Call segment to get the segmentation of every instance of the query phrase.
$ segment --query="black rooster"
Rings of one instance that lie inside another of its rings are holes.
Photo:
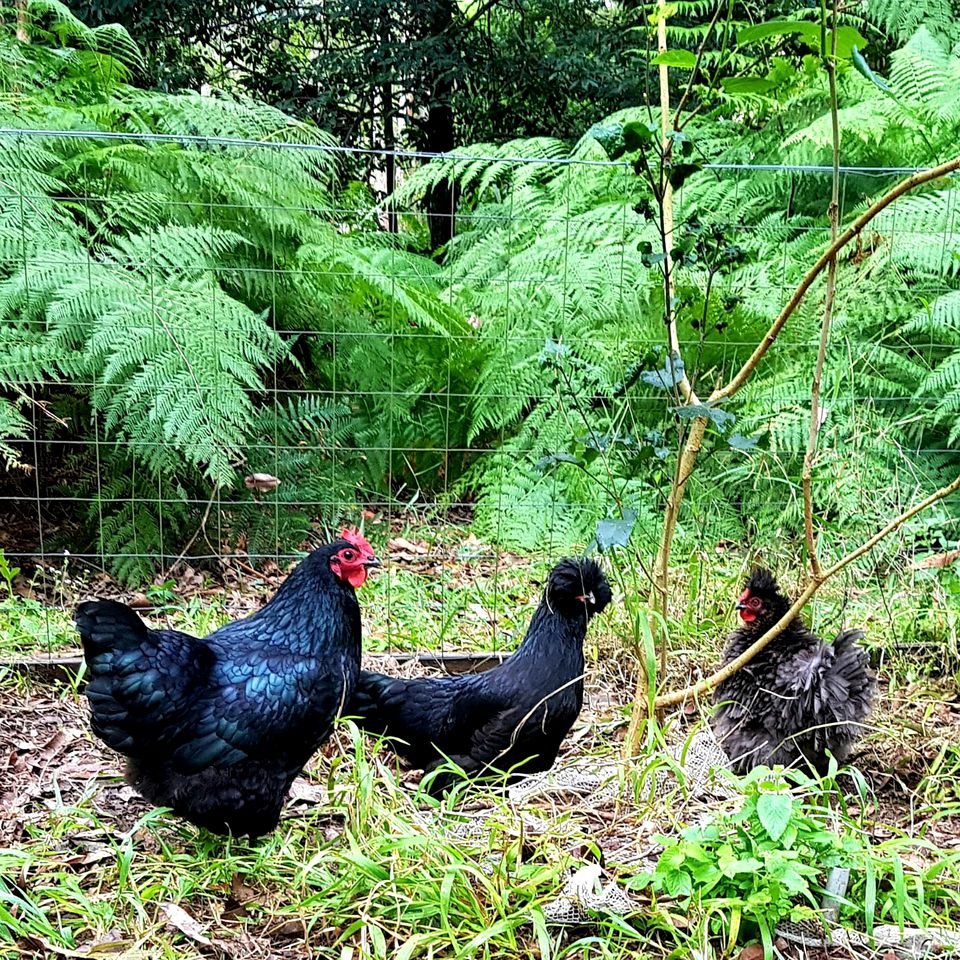
[[[798,766],[805,761],[821,774],[828,768],[827,750],[840,762],[846,761],[871,709],[877,684],[868,664],[867,652],[857,644],[864,632],[856,629],[842,631],[831,645],[823,642],[797,617],[762,652],[718,687],[715,694],[714,732],[737,773],[742,774],[759,765]],[[740,655],[785,614],[791,605],[768,570],[758,569],[749,576],[736,607],[744,624],[729,636],[723,659],[725,665]]]
[[[317,549],[298,565],[274,596],[260,611],[245,619],[227,624],[202,640],[174,630],[149,630],[134,611],[110,599],[80,603],[75,614],[90,678],[87,688],[93,733],[128,758],[126,778],[149,802],[170,807],[183,818],[216,832],[256,837],[274,829],[292,781],[331,731],[335,717],[354,692],[361,652],[361,619],[354,588],[363,584],[370,568],[380,564],[364,537],[344,530],[337,541]]]
[[[413,766],[431,772],[448,758],[472,776],[487,770],[532,773],[551,768],[562,741],[581,711],[583,696],[583,645],[589,620],[611,602],[611,589],[599,566],[592,560],[563,559],[551,572],[543,598],[517,651],[502,664],[481,674],[441,678],[397,679],[371,672],[362,671],[349,712],[365,730],[395,738],[390,745]],[[429,791],[438,796],[458,778],[442,772],[433,779]]]

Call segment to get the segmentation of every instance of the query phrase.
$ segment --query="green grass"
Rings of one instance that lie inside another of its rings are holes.
[[[46,607],[38,601],[16,597],[8,597],[0,601],[0,656],[11,657],[53,653],[58,650],[75,646],[77,638],[72,619],[62,610]]]
[[[512,650],[522,637],[555,557],[503,555],[493,546],[479,542],[463,526],[418,524],[387,534],[377,527],[367,531],[379,555],[388,562],[359,592],[364,624],[364,644],[366,651],[410,652],[428,650]],[[842,626],[859,625],[867,630],[867,642],[901,682],[910,683],[933,668],[960,674],[960,566],[940,570],[917,570],[901,567],[883,575],[858,572],[825,585],[804,614],[815,628],[832,637]],[[710,556],[693,554],[674,569],[668,627],[676,664],[682,670],[715,662],[725,636],[735,625],[733,604],[749,561],[737,550]],[[78,645],[70,616],[76,601],[94,592],[67,560],[41,583],[26,583],[43,601],[13,597],[13,580],[0,552],[0,657],[51,652]],[[144,612],[154,625],[169,626],[202,636],[230,620],[254,611],[274,592],[271,579],[243,575],[239,586],[218,594],[210,576],[201,581],[204,589],[172,579],[144,585],[139,592],[154,606]],[[611,579],[615,585],[615,603],[592,628],[589,643],[605,655],[635,649],[635,613],[645,604],[647,587],[639,572],[616,555],[612,559]],[[411,557],[388,546],[394,534],[416,544],[424,552]],[[797,569],[785,558],[774,558],[773,565],[785,573],[784,586],[795,588],[790,575]],[[680,683],[680,676],[671,671],[670,682]]]

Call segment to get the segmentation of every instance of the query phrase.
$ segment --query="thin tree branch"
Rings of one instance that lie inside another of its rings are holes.
[[[896,199],[919,186],[934,181],[960,168],[960,156],[950,161],[913,175],[894,187],[859,217],[825,252],[808,272],[790,300],[751,357],[726,385],[713,391],[709,398],[711,403],[728,398],[737,392],[747,380],[798,306],[816,278],[843,247],[858,235],[873,219]],[[778,635],[821,585],[851,562],[871,549],[886,536],[921,510],[960,489],[960,476],[952,484],[941,489],[895,520],[855,551],[826,571],[822,571],[820,580],[813,578],[785,617],[752,647],[722,670],[698,684],[678,692],[662,695],[655,700],[655,709],[661,710],[712,689],[750,660]],[[693,424],[681,457],[683,472],[678,471],[678,476],[690,476],[696,464],[706,426],[706,418],[697,418]],[[668,521],[675,525],[685,487],[671,489],[657,566],[654,572],[655,588],[662,584],[661,551],[669,561],[669,542],[666,538]],[[635,753],[640,723],[639,711],[635,706],[625,740],[624,753],[629,756]],[[638,695],[645,686],[645,680],[638,683]]]
[[[665,317],[668,331],[669,355],[668,364],[673,373],[673,358],[680,355],[680,347],[673,301],[673,263],[671,254],[674,230],[673,191],[666,168],[671,158],[672,144],[669,136],[672,131],[672,123],[670,109],[669,68],[664,64],[658,66],[659,78],[662,144],[660,174],[660,226],[662,250],[664,257],[662,266],[664,278]],[[667,49],[666,22],[666,0],[658,0],[657,39],[658,54],[666,53]],[[685,402],[696,405],[700,402],[692,388],[685,371],[677,384]]]
[[[812,576],[818,578],[821,572],[813,526],[813,508],[812,485],[813,465],[821,423],[820,412],[820,395],[823,371],[829,339],[836,288],[837,259],[835,254],[829,261],[823,321],[811,389],[811,413],[809,433],[802,469],[802,493],[804,509],[804,527],[806,547]],[[839,217],[839,158],[840,138],[836,76],[837,4],[834,0],[832,24],[832,46],[829,54],[825,51],[827,13],[825,0],[821,0],[821,54],[828,79],[832,132],[832,157],[833,161],[831,201],[828,207],[828,216],[831,233],[831,246],[836,243]]]
[[[853,222],[827,249],[804,277],[791,299],[771,325],[761,342],[734,377],[724,386],[713,391],[709,398],[711,404],[727,399],[740,390],[760,361],[775,342],[783,327],[802,302],[810,287],[841,249],[862,232],[872,220],[898,198],[919,186],[932,182],[960,169],[960,155],[936,167],[916,173],[894,187]]]
[[[464,20],[464,26],[470,28],[494,8],[500,4],[503,0],[488,0],[488,2],[481,4],[473,14]]]
[[[707,43],[724,8],[723,0],[719,0],[716,10],[708,25],[707,29],[697,50],[695,63],[693,67],[686,87],[674,113],[672,127],[679,130],[678,124],[680,116],[692,92],[693,87]]]

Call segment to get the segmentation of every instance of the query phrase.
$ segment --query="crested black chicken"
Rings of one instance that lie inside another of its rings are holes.
[[[551,571],[543,597],[518,650],[500,665],[481,674],[441,678],[397,679],[363,670],[348,712],[364,730],[393,738],[390,745],[413,766],[431,773],[448,758],[471,777],[488,772],[530,773],[549,769],[555,761],[562,741],[580,713],[583,697],[583,645],[589,620],[604,609],[612,599],[609,584],[597,563],[588,559],[564,559]],[[432,779],[429,792],[438,796],[458,778],[443,770]]]
[[[75,614],[90,678],[85,691],[90,703],[92,731],[109,746],[128,757],[126,778],[146,799],[214,832],[256,837],[274,829],[293,780],[330,733],[337,714],[354,693],[361,653],[361,618],[354,589],[363,584],[371,567],[380,566],[371,547],[360,534],[344,530],[337,541],[315,550],[297,566],[270,601],[258,613],[224,626],[202,640],[176,630],[150,630],[130,608],[109,599],[80,603]]]
[[[832,643],[822,642],[797,616],[786,629],[745,666],[719,685],[715,693],[714,732],[737,773],[744,774],[757,765],[810,766],[820,773],[827,771],[830,753],[841,763],[847,760],[869,714],[876,691],[876,680],[869,666],[867,652],[856,642],[863,637],[862,629],[843,630]],[[724,665],[738,657],[786,613],[791,605],[768,570],[758,569],[749,576],[736,607],[744,624],[729,636],[723,658]]]

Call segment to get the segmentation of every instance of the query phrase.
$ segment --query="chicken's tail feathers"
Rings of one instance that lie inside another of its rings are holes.
[[[123,604],[112,600],[84,601],[77,606],[74,617],[88,664],[92,666],[97,657],[110,652],[127,650],[140,646],[149,633],[146,625],[136,612]]]
[[[833,647],[837,650],[838,654],[842,651],[856,646],[865,636],[865,630],[858,628],[850,628],[844,630],[839,633],[833,642]]]
[[[213,654],[193,637],[176,631],[150,631],[137,613],[124,605],[110,600],[82,602],[76,609],[75,620],[83,645],[89,680],[85,692],[91,708],[91,728],[96,735],[111,747],[132,757],[157,749],[157,739],[173,741],[184,720],[194,687],[205,683],[213,664]]]
[[[849,629],[840,633],[833,643],[836,654],[834,662],[834,671],[845,683],[847,699],[847,712],[852,716],[863,718],[869,713],[877,688],[876,677],[870,666],[870,658],[867,649],[858,643],[864,636],[864,631],[860,629]]]

